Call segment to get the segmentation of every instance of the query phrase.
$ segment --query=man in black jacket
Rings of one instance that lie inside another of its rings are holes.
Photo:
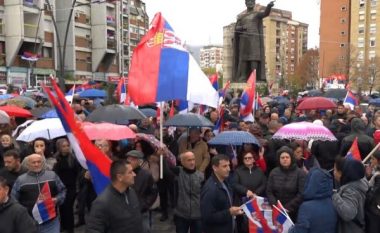
[[[132,165],[133,171],[136,175],[134,185],[132,186],[136,192],[139,200],[143,221],[143,225],[144,233],[150,233],[150,222],[149,209],[153,204],[157,198],[158,190],[154,181],[152,174],[147,170],[141,168],[141,164],[143,163],[144,154],[141,152],[136,150],[132,150],[127,153],[127,161]]]
[[[201,192],[201,205],[202,227],[203,233],[231,233],[235,232],[235,216],[244,214],[241,207],[232,206],[233,194],[231,187],[226,180],[229,176],[230,166],[229,158],[225,155],[216,155],[212,158],[211,165],[212,163],[213,172],[212,176],[207,180]]]
[[[132,169],[131,165],[122,160],[115,161],[111,164],[110,173],[112,183],[99,195],[94,202],[86,226],[86,233],[124,233],[128,232],[139,233],[143,233],[142,219],[137,196],[135,192],[131,187],[134,183],[135,174]]]
[[[2,233],[21,233],[26,232],[33,233],[37,233],[37,227],[36,223],[29,215],[25,207],[22,206],[8,196],[9,190],[6,179],[0,176],[0,224]]]

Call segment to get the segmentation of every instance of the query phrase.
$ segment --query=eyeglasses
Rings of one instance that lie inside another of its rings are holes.
[[[252,157],[244,157],[244,160],[252,160],[254,158]]]

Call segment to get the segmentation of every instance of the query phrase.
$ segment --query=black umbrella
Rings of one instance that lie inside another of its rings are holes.
[[[155,110],[151,108],[142,108],[144,109],[139,109],[145,116],[150,117],[156,117],[157,115],[157,110]]]
[[[334,89],[328,89],[325,94],[324,97],[328,98],[332,98],[340,100],[342,100],[346,97],[347,93],[348,92],[344,89],[340,89],[336,88]]]
[[[310,98],[311,97],[323,96],[323,92],[319,90],[313,89],[315,90],[309,90],[307,94]]]
[[[191,113],[188,113],[184,114],[178,114],[171,118],[165,122],[164,126],[184,127],[214,127],[214,124],[202,115]]]
[[[87,116],[86,121],[95,122],[107,122],[115,124],[120,124],[124,125],[130,123],[127,121],[132,120],[140,120],[146,118],[146,117],[141,111],[136,108],[123,105],[114,104],[112,105],[108,105],[100,107],[96,109],[91,113]]]

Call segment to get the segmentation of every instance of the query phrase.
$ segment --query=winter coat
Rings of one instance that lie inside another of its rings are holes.
[[[182,167],[178,167],[178,171],[177,175],[178,175],[177,181],[178,187],[178,193],[177,204],[174,210],[174,214],[183,218],[188,219],[201,219],[200,200],[200,196],[202,183],[204,179],[204,175],[200,172],[195,170],[192,171]]]
[[[151,206],[152,206],[156,199],[158,194],[158,190],[156,185],[154,182],[153,177],[149,171],[139,167],[133,170],[136,175],[134,185],[132,186],[136,192],[136,193],[138,197],[142,213],[148,211]]]
[[[301,205],[299,209],[297,221],[293,228],[288,233],[335,233],[337,221],[337,214],[332,203],[331,197],[333,192],[333,178],[327,171],[317,168],[312,168],[309,172],[305,182],[305,188],[303,194],[304,201]]]
[[[96,199],[93,203],[90,214],[86,222],[86,233],[133,233],[143,233],[142,219],[138,199],[134,190],[130,187],[125,193],[121,193],[110,184]]]
[[[32,210],[40,193],[40,191],[45,183],[48,182],[51,194],[52,197],[57,199],[56,205],[60,205],[64,202],[66,195],[66,188],[58,176],[55,172],[46,170],[42,170],[41,172],[37,173],[29,171],[18,177],[14,184],[12,189],[11,196],[17,200],[20,204],[27,208],[28,212],[32,217]]]
[[[206,182],[201,192],[201,207],[202,225],[202,229],[203,233],[233,233],[234,220],[229,211],[233,200],[229,200],[229,197],[226,191],[223,187],[221,182],[217,179],[214,173]],[[233,193],[231,188],[227,181],[223,182],[229,191],[231,198]]]
[[[304,185],[306,174],[303,170],[297,167],[295,159],[291,153],[291,164],[289,168],[285,168],[280,165],[272,170],[270,174],[268,179],[266,192],[270,205],[276,205],[278,200],[279,200],[288,211],[292,219],[296,219],[298,209],[302,201],[302,194],[304,189]],[[277,153],[278,161],[281,153]]]
[[[359,149],[362,159],[364,159],[371,151],[374,147],[374,139],[365,134],[365,131],[364,133],[365,127],[364,123],[361,119],[355,118],[351,121],[351,132],[348,136],[344,137],[341,143],[340,154],[341,156],[345,156],[351,147],[352,144],[356,137],[358,138],[358,145]]]
[[[236,169],[233,179],[233,185],[234,191],[240,196],[238,197],[242,197],[246,196],[247,191],[249,190],[253,192],[259,196],[265,196],[266,185],[266,181],[267,181],[266,177],[260,168],[256,167],[249,168],[244,165],[242,165]]]
[[[370,188],[366,196],[366,203],[365,207],[366,209],[365,211],[366,233],[379,233],[380,231],[380,207],[379,209],[380,203],[380,171],[377,171],[374,175],[369,182]]]
[[[15,201],[13,199],[9,198],[7,202],[0,205],[0,224],[1,228],[0,233],[22,233],[26,232],[31,233],[37,233],[37,227],[36,223],[28,214],[26,208],[19,204]]]
[[[361,162],[353,159],[345,159],[342,168],[340,182],[341,187],[334,193],[332,198],[334,206],[337,212],[339,217],[338,224],[338,233],[344,233],[348,232],[353,233],[364,233],[365,221],[365,214],[364,209],[366,196],[369,186],[368,182],[365,178],[365,168]]]

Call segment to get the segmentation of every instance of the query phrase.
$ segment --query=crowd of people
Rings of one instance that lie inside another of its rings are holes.
[[[212,146],[207,143],[219,132],[209,128],[167,128],[163,129],[164,148],[156,148],[144,140],[134,139],[112,141],[105,139],[93,141],[94,145],[112,160],[110,171],[110,185],[98,196],[93,187],[91,173],[80,166],[67,138],[62,137],[51,140],[36,138],[33,142],[27,143],[14,140],[18,135],[11,132],[21,123],[20,119],[0,126],[0,232],[8,233],[23,232],[74,232],[77,227],[85,224],[86,232],[122,232],[147,233],[152,231],[152,211],[161,211],[160,221],[169,221],[174,224],[177,233],[217,233],[249,232],[248,220],[240,206],[256,196],[266,197],[271,205],[281,202],[294,223],[289,232],[360,233],[380,233],[380,151],[374,152],[368,164],[352,159],[345,158],[354,140],[357,139],[360,153],[363,160],[380,141],[380,112],[372,104],[365,110],[358,108],[351,110],[339,102],[337,109],[321,111],[312,110],[304,112],[296,111],[296,103],[282,104],[270,103],[255,111],[255,122],[240,121],[239,104],[226,102],[222,117],[219,110],[210,108],[203,115],[216,125],[223,118],[222,131],[247,131],[256,137],[260,144],[244,144],[235,148],[228,146]],[[307,121],[326,126],[335,136],[338,141],[317,141],[282,140],[271,138],[282,126],[299,121]],[[136,133],[152,134],[159,139],[159,127],[155,116],[138,121],[131,121],[128,127]],[[49,211],[47,220],[36,219],[35,206],[37,200],[47,200],[43,193],[45,183],[49,188],[54,214]],[[75,100],[72,106],[78,120],[84,120],[96,107],[92,100]],[[177,166],[165,158],[161,168],[159,157],[166,149],[176,156]],[[164,178],[160,180],[160,169]]]

